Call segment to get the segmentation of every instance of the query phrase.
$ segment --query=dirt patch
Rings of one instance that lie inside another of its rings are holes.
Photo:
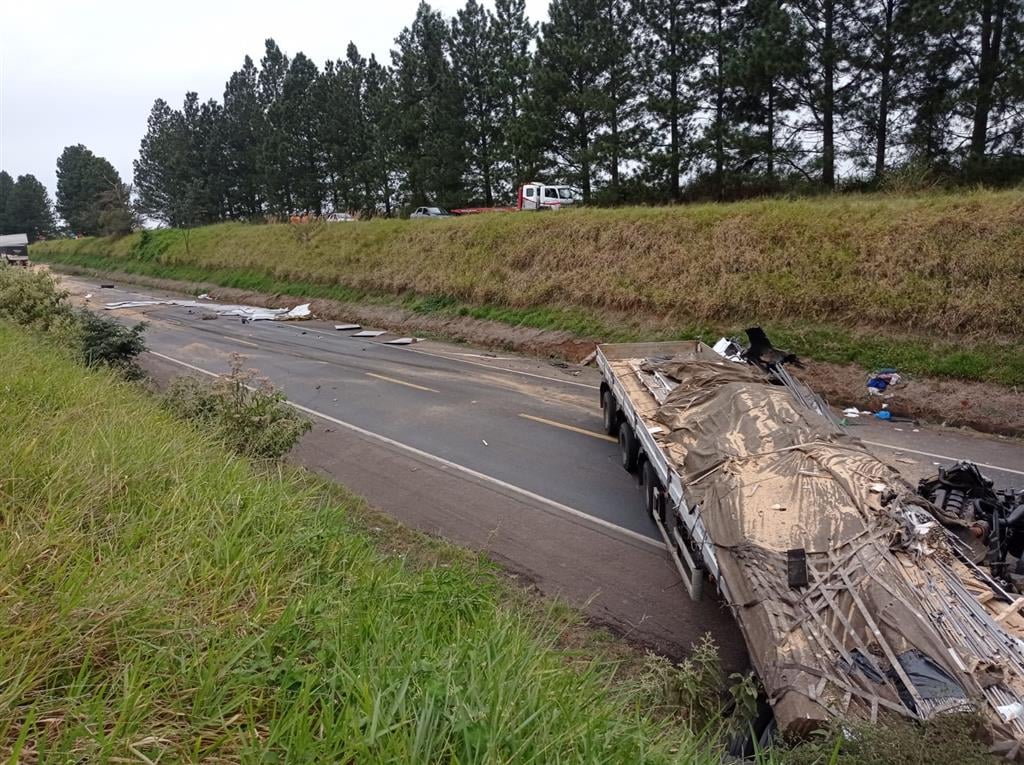
[[[869,395],[866,387],[867,375],[864,369],[852,364],[834,364],[812,361],[799,376],[834,404],[857,407],[863,410],[878,411],[885,402],[895,417],[907,417],[947,426],[971,428],[982,432],[1013,436],[1024,435],[1024,391],[995,384],[916,376],[904,387],[896,388],[891,398],[885,399]]]
[[[983,432],[1024,437],[1024,391],[996,384],[917,376],[887,399],[869,396],[866,389],[867,372],[858,365],[808,361],[807,368],[798,375],[833,404],[877,411],[885,401],[894,415],[954,427],[966,427]],[[442,339],[543,357],[578,362],[590,354],[598,341],[583,339],[567,331],[539,329],[468,317],[418,313],[401,307],[318,299],[311,302],[313,313],[323,319],[356,322],[405,334],[427,335]],[[271,295],[213,285],[106,272],[105,277],[139,285],[176,292],[207,292],[214,300],[259,306],[291,308],[305,301],[290,295]],[[71,273],[95,273],[88,269],[60,267]]]

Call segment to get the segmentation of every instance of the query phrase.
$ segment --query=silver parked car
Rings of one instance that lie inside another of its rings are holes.
[[[452,214],[443,208],[423,206],[424,207],[418,207],[410,216],[410,218],[432,218],[453,217]]]

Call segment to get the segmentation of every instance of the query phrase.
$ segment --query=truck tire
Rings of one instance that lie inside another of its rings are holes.
[[[659,479],[655,470],[649,460],[644,462],[642,471],[643,491],[643,507],[646,514],[650,516],[656,512],[660,518],[664,523],[663,510],[660,506],[660,500],[661,488]]]
[[[619,427],[618,440],[620,448],[622,467],[631,473],[635,473],[638,467],[639,455],[639,444],[633,431],[628,423],[621,423]]]
[[[736,722],[737,731],[728,742],[727,751],[730,756],[742,760],[753,757],[759,752],[763,752],[770,746],[777,729],[776,722],[771,708],[762,692],[757,701],[756,707],[748,717],[744,720]]]
[[[606,433],[610,436],[616,436],[618,429],[618,415],[615,398],[609,388],[603,391],[601,399],[603,416],[603,426]]]

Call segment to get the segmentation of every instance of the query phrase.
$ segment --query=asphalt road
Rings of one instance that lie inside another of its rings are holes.
[[[544,361],[430,341],[400,347],[383,343],[395,335],[358,339],[324,321],[243,323],[237,318],[202,319],[199,312],[171,305],[110,312],[125,320],[146,318],[151,368],[160,378],[184,372],[213,375],[227,371],[230,353],[244,354],[247,364],[284,389],[290,401],[311,415],[316,426],[295,451],[295,460],[350,487],[380,509],[414,527],[487,552],[543,592],[564,597],[619,632],[670,655],[681,655],[707,631],[718,640],[727,667],[740,668],[746,659],[742,641],[728,612],[714,599],[690,602],[658,542],[653,524],[640,512],[640,496],[633,479],[618,466],[617,446],[601,432],[596,370],[554,366]],[[1024,485],[1024,444],[1010,439],[983,438],[954,431],[879,423],[861,417],[851,429],[914,480],[953,458],[975,459],[1001,485]],[[96,282],[66,277],[65,283],[75,295],[92,294],[90,305],[158,296],[154,290],[98,289]]]

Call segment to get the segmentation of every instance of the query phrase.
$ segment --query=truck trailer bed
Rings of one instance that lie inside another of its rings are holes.
[[[624,465],[641,473],[647,506],[692,594],[699,594],[698,578],[713,581],[734,613],[781,730],[800,734],[833,718],[873,720],[888,713],[919,719],[970,708],[983,714],[994,750],[1016,758],[1024,741],[1024,625],[1020,602],[975,564],[892,466],[878,460],[827,416],[807,404],[810,398],[772,380],[761,368],[724,358],[702,343],[605,344],[598,349],[606,427],[618,433]]]

